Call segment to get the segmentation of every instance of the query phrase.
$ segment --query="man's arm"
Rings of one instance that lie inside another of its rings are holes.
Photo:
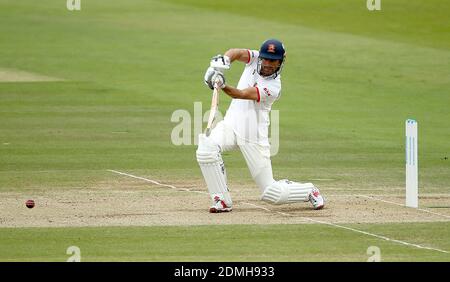
[[[240,99],[254,100],[259,102],[260,98],[259,91],[257,87],[250,87],[242,90],[226,85],[220,88],[228,95],[233,98]],[[224,55],[230,59],[230,63],[237,60],[248,64],[250,57],[250,51],[247,49],[240,49],[234,48],[226,51]],[[222,80],[224,85],[225,79],[223,74],[221,74]],[[211,81],[215,79],[212,78]],[[205,79],[205,81],[209,79]]]
[[[231,62],[235,61],[236,60],[246,63],[250,62],[249,61],[250,55],[248,50],[246,49],[239,49],[233,48],[235,49],[230,49],[227,51],[226,51],[224,55],[229,57]]]
[[[259,102],[260,98],[259,91],[257,87],[250,87],[242,90],[226,85],[222,90],[228,95],[233,98],[241,99],[254,100]]]

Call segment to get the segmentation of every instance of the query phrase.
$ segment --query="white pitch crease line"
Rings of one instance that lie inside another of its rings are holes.
[[[365,195],[356,195],[354,196],[359,196],[365,198],[377,201],[381,201],[382,202],[399,206],[406,207],[405,205],[389,201],[380,199]],[[416,210],[429,213],[434,215],[441,216],[446,218],[450,218],[450,216],[442,214],[427,210],[418,208],[413,208],[411,209]]]
[[[305,217],[299,216],[300,218],[316,223],[332,226],[338,228],[344,229],[366,235],[387,241],[393,242],[408,246],[415,247],[421,249],[423,249],[435,251],[443,253],[450,254],[450,252],[436,248],[426,247],[420,245],[394,239],[389,238],[385,236],[379,235],[356,229],[328,222],[322,221],[317,220]],[[294,215],[282,212],[273,211],[264,207],[259,206],[254,204],[244,202],[242,203],[246,204],[262,209],[266,211],[273,212],[283,215],[292,217],[296,215]]]
[[[347,190],[356,191],[384,191],[389,192],[393,190],[403,191],[405,189],[403,188],[391,188],[387,189],[381,188],[353,188],[349,187],[351,188],[326,188],[327,191],[331,190],[340,191],[349,191]]]
[[[415,247],[420,249],[424,249],[436,251],[444,253],[450,254],[450,252],[443,250],[435,248],[425,247],[420,245],[409,243],[402,241],[393,239],[383,236],[344,226],[328,222],[321,221],[309,218],[298,216],[301,218],[313,222],[321,224],[328,225],[338,228],[344,229],[374,237],[385,240],[409,246]],[[130,177],[152,183],[158,185],[166,187],[177,190],[181,190],[189,192],[194,192],[204,194],[209,194],[205,192],[196,191],[192,191],[186,188],[178,188],[172,185],[162,184],[156,181],[142,177],[137,176],[130,174],[114,170],[107,170],[109,171],[118,174]],[[267,208],[253,204],[245,202],[242,203],[245,204],[250,205],[255,207],[269,212],[273,212],[284,216],[295,217],[297,216],[283,212],[273,211]]]
[[[197,193],[203,194],[207,194],[209,193],[198,191],[193,191],[187,188],[179,188],[172,185],[164,184],[158,182],[154,180],[149,179],[142,177],[137,176],[122,172],[114,170],[107,170],[109,171],[118,174],[141,180],[155,184],[161,186],[166,187],[177,190],[181,190],[183,191]]]

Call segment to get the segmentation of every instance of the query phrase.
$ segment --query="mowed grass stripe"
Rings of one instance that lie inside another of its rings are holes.
[[[389,242],[322,225],[226,225],[222,226],[160,227],[119,227],[97,228],[24,228],[16,229],[0,228],[0,261],[65,261],[69,256],[65,253],[68,246],[78,246],[81,250],[81,261],[361,261],[365,261],[370,257],[366,253],[370,246],[380,247],[382,261],[450,261],[450,255],[428,250],[418,249]],[[383,233],[387,236],[396,237],[423,244],[434,241],[433,246],[450,249],[448,239],[449,233],[448,223],[431,223],[429,224],[391,224],[369,225],[347,225],[351,227],[362,228],[371,232]]]
[[[205,0],[169,0],[169,2],[205,9],[211,12],[237,14],[253,18],[258,21],[265,22],[268,27],[273,23],[282,23],[322,30],[352,34],[386,40],[409,43],[450,50],[450,40],[446,35],[450,30],[450,23],[446,17],[450,12],[450,6],[446,0],[431,0],[426,3],[420,0],[399,0],[381,1],[381,11],[368,11],[366,1],[354,0],[341,1],[337,0],[318,1],[312,0],[293,1],[287,0],[261,2],[257,0],[242,1],[236,0],[230,0],[226,2],[213,2]],[[266,11],[277,11],[269,15]]]

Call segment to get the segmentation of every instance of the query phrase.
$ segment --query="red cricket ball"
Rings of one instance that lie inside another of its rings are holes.
[[[36,205],[35,204],[34,200],[27,200],[26,202],[26,206],[31,209],[32,208]]]

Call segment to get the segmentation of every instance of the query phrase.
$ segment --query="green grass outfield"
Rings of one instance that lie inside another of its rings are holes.
[[[275,178],[305,179],[331,179],[317,184],[325,189],[335,187],[357,188],[400,187],[404,186],[404,121],[414,117],[419,123],[420,192],[450,194],[450,36],[450,4],[443,0],[421,1],[394,0],[382,1],[382,11],[369,12],[361,0],[299,1],[226,1],[221,4],[205,0],[138,1],[100,0],[82,1],[82,10],[69,12],[64,1],[28,1],[0,0],[0,69],[19,70],[64,79],[57,82],[0,82],[0,192],[56,190],[87,188],[112,178],[107,169],[132,172],[170,181],[183,179],[202,180],[195,159],[195,146],[175,146],[169,139],[175,124],[170,121],[171,114],[179,108],[194,113],[194,101],[203,102],[205,112],[210,102],[210,92],[203,84],[203,75],[211,57],[233,47],[257,49],[263,40],[274,36],[285,42],[288,56],[283,75],[283,96],[274,106],[280,113],[280,152],[272,158]],[[381,247],[382,258],[388,261],[450,261],[450,255],[406,246],[323,225],[102,228],[35,229],[31,228],[0,228],[0,260],[66,260],[65,248],[78,243],[84,260],[183,260],[334,261],[347,260],[366,261],[366,247],[373,245]],[[450,225],[446,223],[355,225],[348,226],[409,242],[450,251],[449,240]],[[225,154],[230,182],[252,183],[240,153]],[[221,258],[213,252],[216,233],[209,237],[208,228],[224,232],[230,250]],[[228,83],[237,84],[242,67],[235,63],[227,75]],[[231,99],[223,97],[219,108],[224,112]]]

